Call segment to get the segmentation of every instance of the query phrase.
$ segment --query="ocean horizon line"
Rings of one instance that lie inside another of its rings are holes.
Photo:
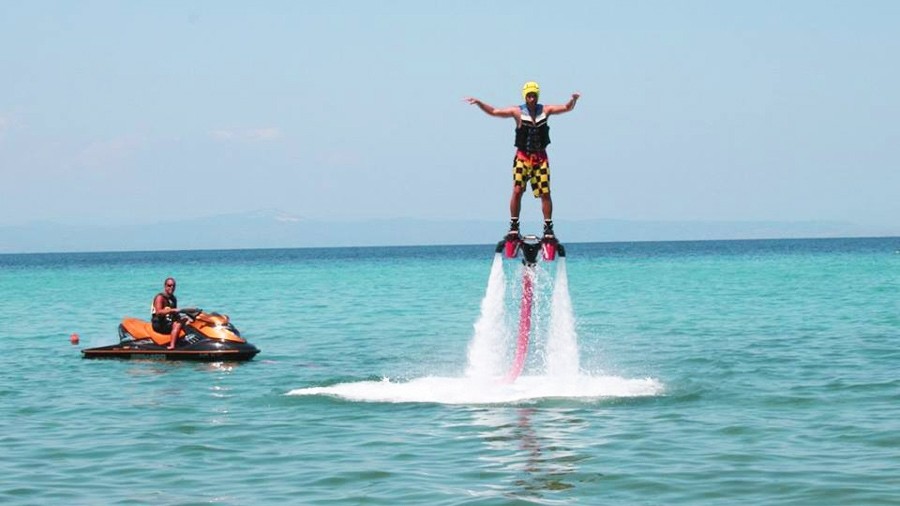
[[[327,250],[357,250],[378,249],[389,250],[443,248],[468,248],[491,247],[503,239],[494,242],[408,244],[319,245],[315,246],[258,246],[174,248],[146,249],[72,250],[68,251],[0,251],[0,256],[80,255],[135,254],[185,253],[198,252],[208,253],[282,251],[302,250],[306,251]],[[665,239],[608,240],[582,241],[559,241],[567,246],[588,245],[649,245],[699,243],[742,243],[839,241],[844,240],[851,240],[855,241],[900,239],[900,235],[883,235],[837,236],[798,236],[730,238]],[[900,253],[900,245],[896,251]]]
[[[67,224],[43,221],[22,225],[0,226],[0,253],[155,251],[175,251],[341,247],[463,245],[497,243],[506,232],[506,221],[462,219],[386,218],[346,221],[313,220],[287,214],[277,209],[142,224]],[[644,221],[604,218],[600,219],[555,219],[557,236],[563,243],[652,242],[671,241],[784,239],[900,236],[900,229],[825,220],[803,221]],[[528,233],[533,225],[539,233],[540,220],[524,219],[522,233]]]

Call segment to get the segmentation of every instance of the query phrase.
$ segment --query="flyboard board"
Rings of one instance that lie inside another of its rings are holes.
[[[539,256],[544,262],[555,261],[557,256],[565,257],[565,247],[554,237],[539,237],[534,235],[508,236],[497,244],[496,253],[503,253],[506,258],[511,259],[516,258],[521,254],[523,263],[522,294],[520,309],[519,328],[515,356],[511,367],[505,377],[506,382],[514,382],[520,375],[524,367],[528,350],[531,328],[535,270]]]

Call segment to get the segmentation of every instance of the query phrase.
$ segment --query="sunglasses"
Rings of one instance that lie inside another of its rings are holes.
[[[175,284],[173,283],[166,283],[165,286],[168,287],[175,287]]]

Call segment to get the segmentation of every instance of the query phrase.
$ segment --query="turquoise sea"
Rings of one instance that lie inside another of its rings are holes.
[[[452,505],[563,504],[682,505],[899,505],[900,489],[900,238],[850,239],[569,244],[565,260],[540,264],[529,353],[523,374],[513,383],[501,381],[515,346],[522,265],[495,257],[492,245],[430,247],[147,252],[0,255],[0,334],[5,349],[0,356],[0,504],[279,504]],[[243,334],[263,351],[251,362],[235,364],[81,359],[81,348],[115,343],[117,322],[124,316],[148,316],[150,303],[167,276],[177,277],[180,304],[227,313]],[[82,339],[76,347],[68,339],[74,332]]]

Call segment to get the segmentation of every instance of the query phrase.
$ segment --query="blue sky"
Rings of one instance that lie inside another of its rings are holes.
[[[127,224],[273,209],[316,220],[416,217],[440,220],[508,220],[513,121],[488,117],[462,100],[471,95],[497,106],[517,105],[523,81],[539,81],[544,103],[564,103],[573,91],[583,94],[574,113],[551,118],[553,193],[557,220],[607,218],[633,220],[834,220],[895,229],[900,210],[900,70],[899,2],[759,1],[475,2],[190,2],[0,2],[0,225],[46,221],[86,224]],[[539,218],[538,202],[526,195],[522,219]]]

